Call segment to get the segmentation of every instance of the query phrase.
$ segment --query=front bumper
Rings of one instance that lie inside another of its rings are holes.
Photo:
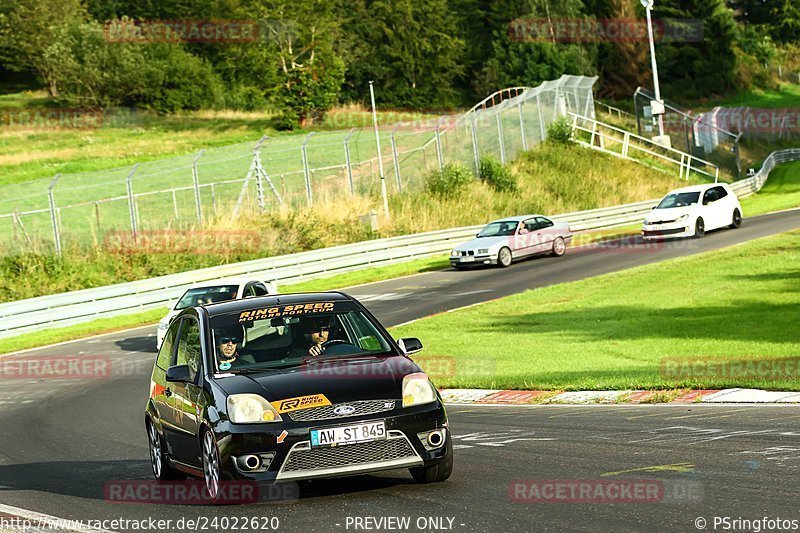
[[[480,254],[482,255],[450,256],[450,262],[451,266],[456,267],[456,266],[463,267],[485,265],[489,264],[496,265],[498,260],[497,255]]]
[[[689,224],[688,220],[683,221],[657,224],[643,224],[642,229],[642,238],[646,240],[651,239],[676,238],[694,236],[694,230]]]
[[[286,421],[275,424],[244,425],[221,421],[215,426],[224,478],[264,482],[336,477],[409,467],[429,466],[443,460],[447,452],[447,441],[450,437],[444,407],[437,403],[358,417],[349,417],[313,422],[298,422]],[[385,421],[388,437],[386,440],[311,449],[309,429],[346,425],[381,419]],[[236,459],[251,454],[273,455],[270,463],[263,471],[251,472],[243,470]],[[417,434],[441,428],[446,436],[442,446],[428,450]],[[277,442],[282,436],[282,443]]]

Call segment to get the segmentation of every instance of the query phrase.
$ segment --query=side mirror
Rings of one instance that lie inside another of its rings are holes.
[[[171,367],[167,369],[166,374],[166,382],[192,382],[191,372],[188,365],[177,365]]]
[[[653,206],[651,210],[655,210],[658,206]]]
[[[480,233],[479,231],[476,235],[476,238],[479,238],[480,237]]]
[[[398,340],[398,344],[405,354],[408,355],[415,353],[420,352],[423,348],[421,341],[417,338],[404,338]]]

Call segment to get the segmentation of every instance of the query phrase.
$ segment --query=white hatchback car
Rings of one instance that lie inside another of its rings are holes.
[[[173,318],[185,308],[236,299],[277,294],[277,287],[274,282],[268,283],[258,280],[234,278],[224,278],[195,284],[188,288],[172,307],[165,317],[160,321],[157,330],[157,349],[160,349],[164,337]]]
[[[675,190],[667,194],[662,200],[645,218],[642,229],[643,239],[655,239],[667,237],[702,237],[708,231],[725,227],[738,228],[742,222],[742,211],[740,203],[736,195],[728,185],[723,183],[714,183],[687,187]]]

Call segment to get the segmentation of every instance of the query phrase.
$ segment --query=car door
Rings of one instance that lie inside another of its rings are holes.
[[[174,425],[174,417],[170,403],[169,398],[171,391],[167,392],[168,385],[166,381],[166,371],[172,364],[175,345],[175,340],[180,321],[173,321],[166,332],[162,343],[157,355],[151,378],[150,391],[150,397],[154,406],[158,420],[165,432],[171,431],[171,426]]]
[[[718,197],[717,189],[713,187],[706,190],[703,194],[701,202],[700,215],[703,219],[706,231],[719,227],[719,220],[718,207],[716,204]]]
[[[198,385],[202,378],[202,345],[200,325],[194,316],[185,316],[182,321],[175,351],[174,365],[189,365],[191,378],[189,382],[177,382],[169,383],[172,392],[170,399],[175,419],[172,447],[172,453],[174,458],[186,464],[197,465],[199,458],[198,434],[203,412],[202,397],[202,390]]]
[[[718,186],[714,188],[717,192],[718,200],[715,201],[715,213],[717,217],[717,227],[723,227],[728,225],[732,222],[734,206],[733,197],[723,186]]]
[[[555,230],[555,223],[552,221],[544,217],[536,217],[538,228],[539,252],[543,252],[548,251],[552,248],[552,244],[556,237]]]
[[[539,244],[538,227],[535,218],[531,218],[521,222],[515,237],[514,257],[516,258],[531,255],[538,252],[539,248]]]

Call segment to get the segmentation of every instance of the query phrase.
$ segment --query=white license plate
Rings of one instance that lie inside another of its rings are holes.
[[[319,447],[334,446],[342,444],[349,444],[387,439],[387,435],[384,420],[345,426],[321,429],[312,429],[310,432],[311,444],[313,448]]]
[[[460,262],[474,262],[476,258],[469,256],[465,257],[460,258]]]

